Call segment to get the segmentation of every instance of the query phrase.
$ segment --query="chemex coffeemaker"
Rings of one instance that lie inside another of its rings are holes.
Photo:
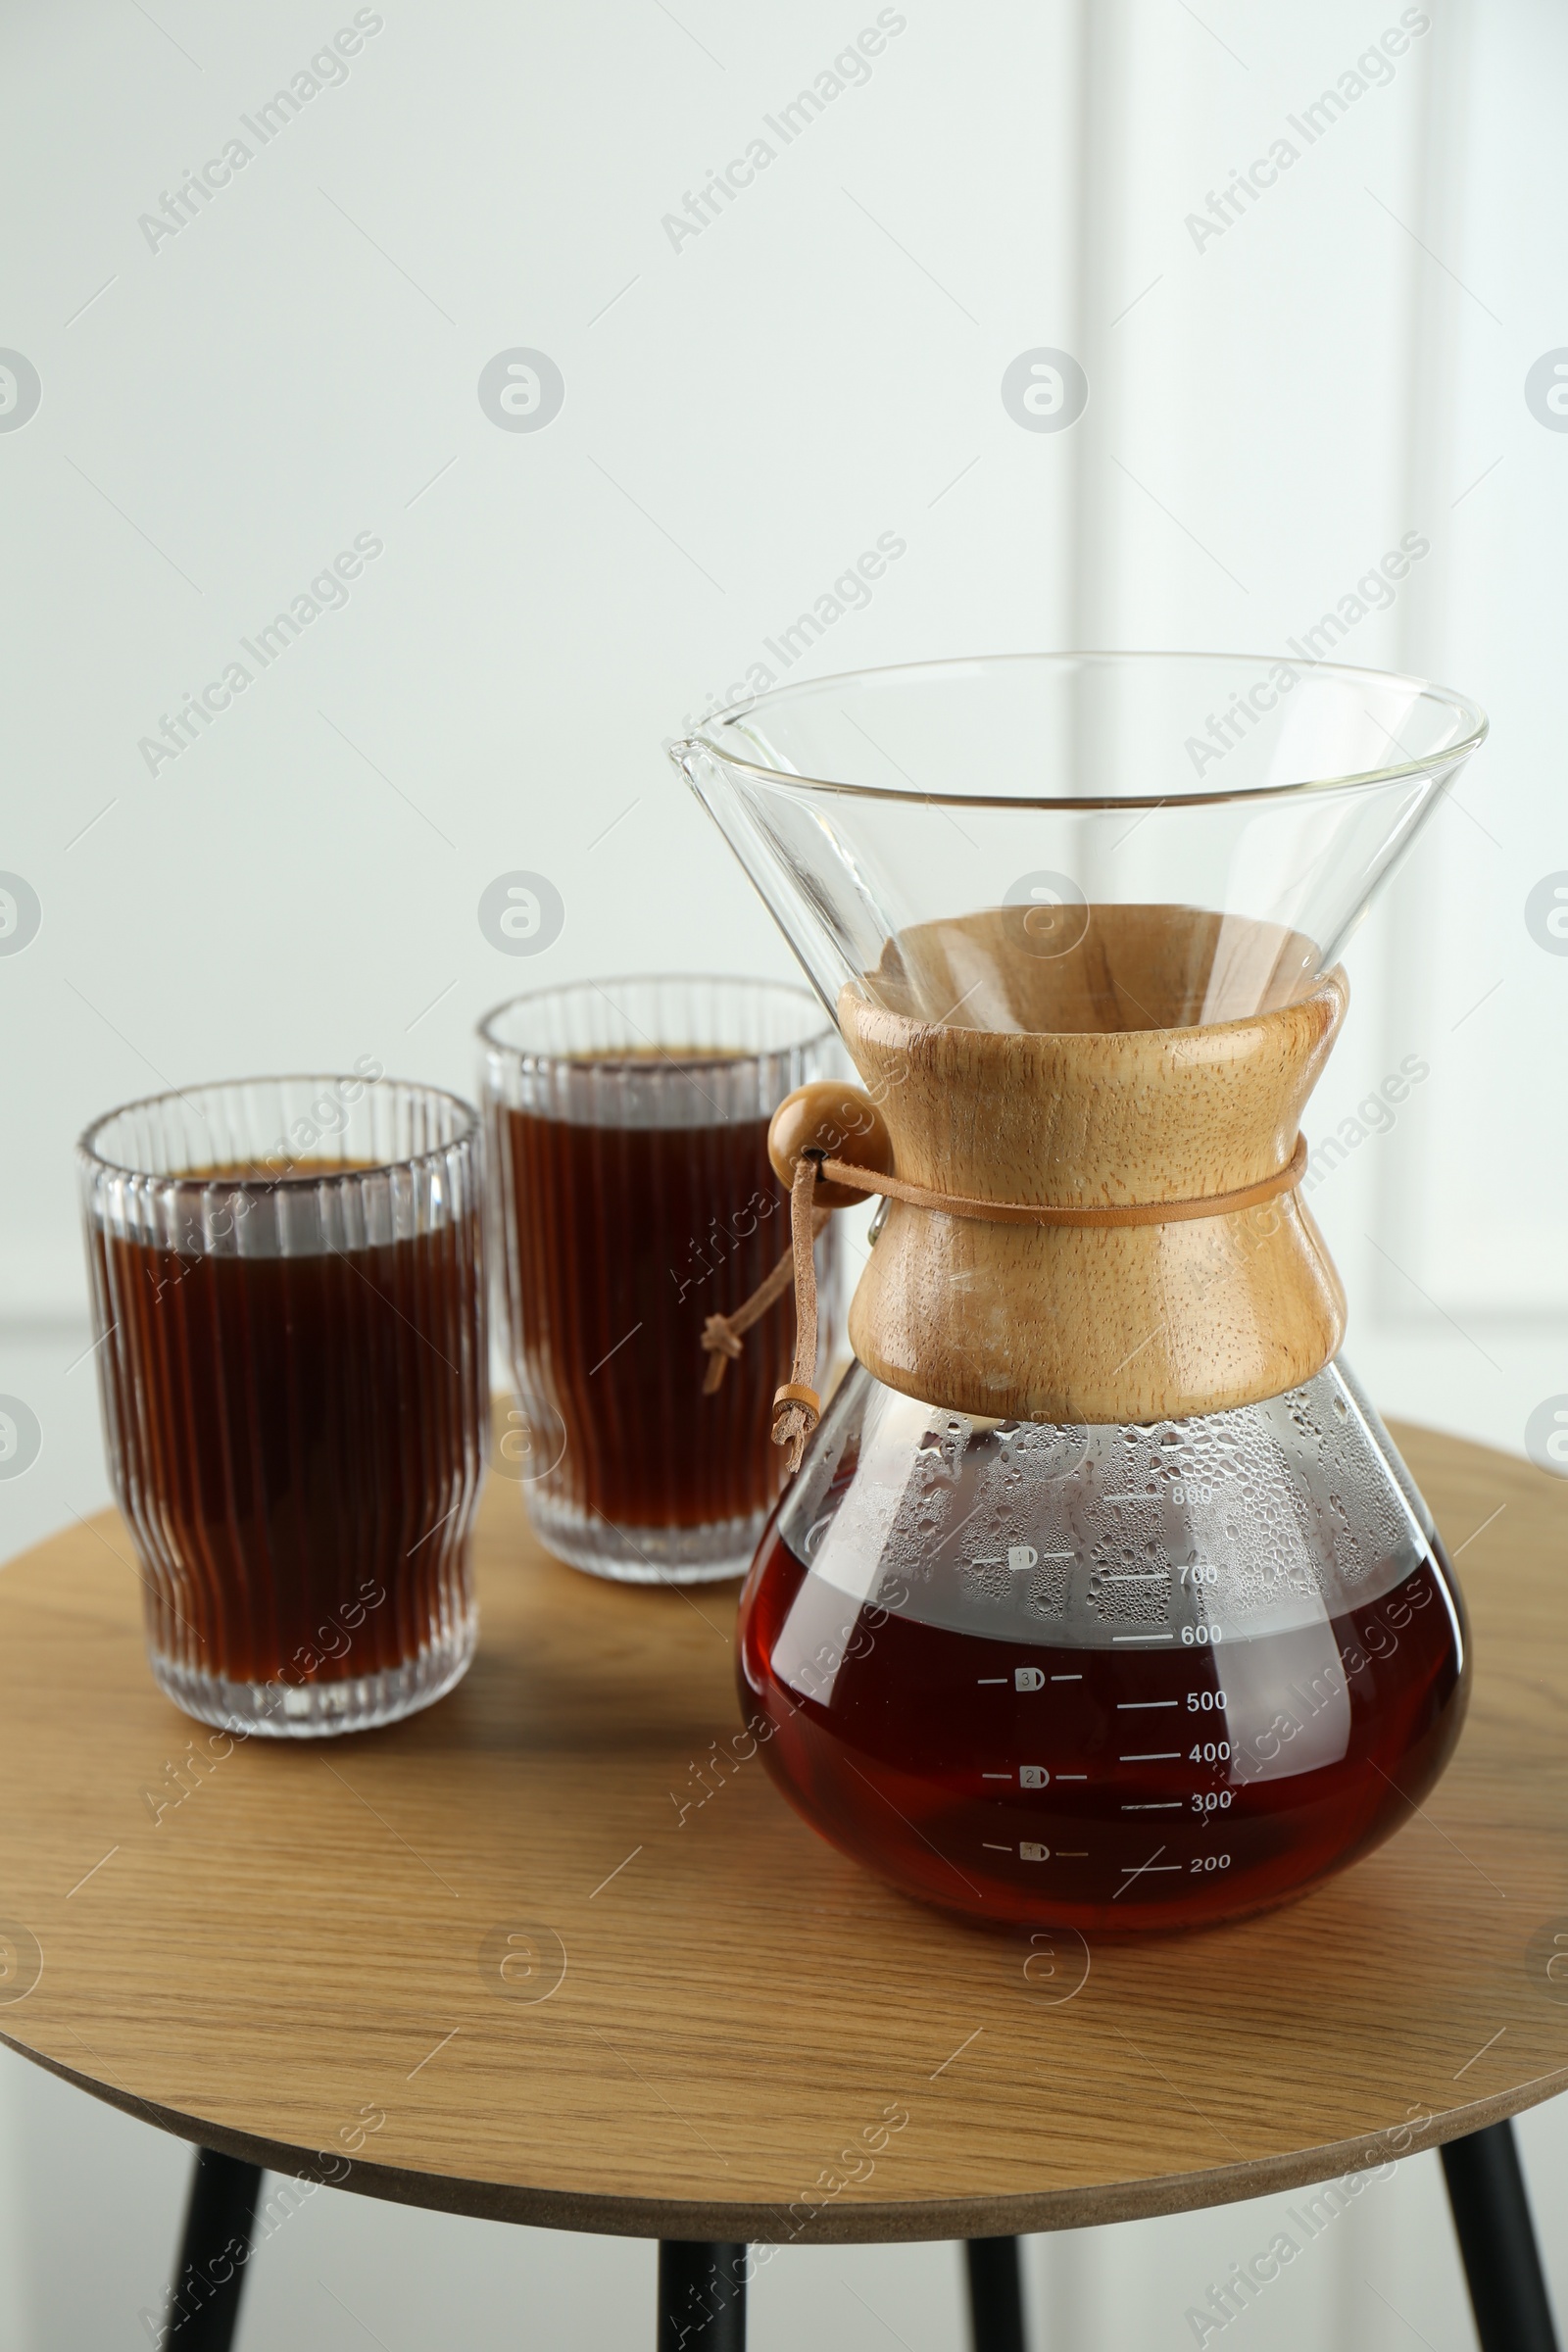
[[[790,1186],[801,1343],[774,1430],[800,1458],[744,1588],[737,1657],[742,1703],[784,1793],[834,1843],[911,1893],[982,1920],[1117,1931],[1201,1924],[1272,1905],[1377,1845],[1425,1798],[1458,1738],[1470,1679],[1463,1603],[1424,1501],[1341,1355],[1344,1290],[1300,1195],[1303,1109],[1347,1010],[1343,943],[1486,729],[1474,706],[1424,681],[1335,666],[1215,657],[1067,655],[948,662],[790,686],[722,712],[672,751],[833,1012],[862,1086],[804,1090],[774,1120],[773,1162]],[[810,1236],[833,1204],[882,1195],[848,1326],[856,1359],[824,1408],[816,1397]],[[710,1327],[714,1382],[757,1302]]]

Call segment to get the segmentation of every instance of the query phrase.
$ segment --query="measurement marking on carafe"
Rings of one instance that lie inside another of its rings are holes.
[[[1181,1809],[1182,1800],[1160,1800],[1143,1802],[1123,1803],[1121,1810],[1134,1812],[1147,1810]]]
[[[1180,1751],[1146,1751],[1137,1753],[1124,1754],[1118,1759],[1123,1763],[1171,1760],[1180,1760]]]
[[[1013,1775],[1009,1772],[1004,1773],[982,1773],[981,1778],[988,1780],[1001,1780],[1010,1783]]]
[[[977,1687],[1006,1687],[1008,1677],[998,1677],[996,1678],[977,1678]]]
[[[1069,1774],[1057,1773],[1056,1778],[1058,1783],[1067,1781],[1078,1782],[1087,1781],[1088,1774]]]
[[[1174,1708],[1180,1703],[1174,1698],[1151,1701],[1131,1702],[1116,1702],[1117,1711],[1125,1711],[1169,1707]]]
[[[1180,1871],[1180,1864],[1166,1865],[1159,1862],[1159,1857],[1166,1849],[1163,1844],[1141,1866],[1122,1866],[1125,1873],[1123,1884],[1112,1896],[1112,1901],[1116,1900],[1145,1873]]]
[[[1112,1643],[1149,1642],[1169,1642],[1174,1641],[1174,1635],[1169,1632],[1159,1633],[1112,1636]]]
[[[982,1841],[984,1850],[989,1850],[1011,1854],[1013,1849],[1010,1844],[1000,1844],[990,1841]]]
[[[1082,1674],[1059,1674],[1051,1676],[1050,1680],[1054,1683],[1077,1682],[1083,1679]]]

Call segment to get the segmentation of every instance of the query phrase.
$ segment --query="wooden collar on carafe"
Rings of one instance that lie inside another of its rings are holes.
[[[813,1245],[832,1211],[867,1196],[883,1196],[936,1213],[984,1221],[1073,1228],[1119,1228],[1169,1224],[1235,1213],[1264,1203],[1298,1185],[1305,1168],[1308,1147],[1300,1134],[1286,1165],[1258,1182],[1222,1193],[1181,1200],[1119,1204],[1071,1204],[1013,1202],[947,1192],[901,1179],[892,1173],[893,1140],[871,1097],[855,1087],[819,1082],[799,1088],[780,1104],[770,1125],[768,1147],[775,1173],[790,1184],[791,1245],[757,1291],[731,1314],[708,1317],[700,1344],[710,1354],[703,1392],[717,1390],[727,1362],[741,1356],[741,1336],[794,1284],[796,1306],[796,1342],[790,1378],[777,1389],[773,1402],[772,1440],[789,1450],[788,1472],[799,1469],[805,1444],[820,1417],[820,1398],[815,1387],[818,1322]]]

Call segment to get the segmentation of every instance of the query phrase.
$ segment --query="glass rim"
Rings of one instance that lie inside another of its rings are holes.
[[[155,1184],[183,1184],[233,1191],[271,1191],[284,1184],[332,1184],[420,1166],[475,1140],[482,1132],[482,1117],[475,1105],[449,1089],[417,1080],[365,1077],[361,1072],[293,1072],[206,1081],[188,1088],[170,1088],[122,1102],[96,1116],[78,1136],[75,1149],[79,1158],[94,1168]],[[190,1105],[194,1097],[253,1086],[335,1086],[348,1081],[368,1089],[379,1086],[435,1099],[453,1105],[464,1115],[458,1132],[447,1142],[403,1155],[330,1168],[297,1159],[293,1167],[275,1175],[203,1174],[201,1170],[152,1170],[109,1157],[95,1140],[112,1120],[176,1101]]]
[[[1372,788],[1414,776],[1432,774],[1466,760],[1486,738],[1490,723],[1486,713],[1469,698],[1413,673],[1274,655],[1160,650],[1086,649],[948,657],[916,662],[881,665],[788,683],[743,699],[709,716],[693,733],[666,745],[672,760],[703,752],[726,766],[769,784],[857,799],[958,808],[1039,809],[1068,813],[1206,807]],[[1015,664],[1054,670],[1079,663],[1135,666],[1184,663],[1222,663],[1264,673],[1284,664],[1306,676],[1324,673],[1339,679],[1407,686],[1458,715],[1467,732],[1437,755],[1334,776],[1180,794],[1062,797],[998,793],[956,794],[808,776],[739,758],[708,733],[763,707],[820,692],[882,681],[999,669]]]
[[[819,1025],[789,1044],[684,1055],[674,1062],[679,1072],[761,1061],[800,1051],[839,1035],[816,991],[805,983],[757,975],[671,971],[620,974],[601,983],[590,979],[557,982],[515,995],[491,1007],[476,1023],[476,1035],[487,1049],[523,1063],[550,1064],[590,1074],[596,1070],[624,1067],[614,1060],[613,1050],[588,1057],[587,1053],[518,1046],[495,1035],[492,1025],[517,1006],[540,1004],[583,991],[644,986],[692,984],[728,987],[751,993],[781,995],[812,1008]],[[667,1048],[656,1048],[666,1060],[674,1059]]]

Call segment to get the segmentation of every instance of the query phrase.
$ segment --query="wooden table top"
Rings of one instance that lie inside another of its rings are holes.
[[[491,1481],[479,1537],[480,1653],[456,1694],[397,1729],[335,1742],[243,1741],[220,1759],[149,1680],[127,1535],[112,1513],[50,1541],[0,1573],[0,2029],[11,2045],[108,2100],[186,2137],[365,2192],[490,2217],[627,2234],[779,2241],[948,2237],[1069,2227],[1214,2203],[1321,2180],[1472,2130],[1568,2087],[1568,1989],[1545,1965],[1568,1946],[1568,1486],[1481,1446],[1409,1430],[1400,1439],[1460,1565],[1476,1636],[1475,1692],[1457,1757],[1424,1811],[1375,1855],[1292,1906],[1237,1927],[1125,1943],[995,1936],[916,1906],[833,1852],[775,1794],[758,1758],[738,1759],[730,1652],[734,1587],[679,1592],[612,1587],[553,1563],[526,1533],[518,1489]]]

